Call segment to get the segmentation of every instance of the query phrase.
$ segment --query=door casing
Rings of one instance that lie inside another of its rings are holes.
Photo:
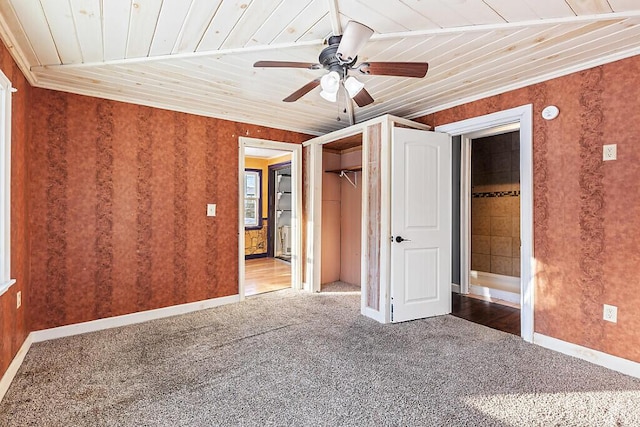
[[[518,107],[436,127],[436,131],[445,132],[453,136],[461,135],[463,139],[462,144],[464,151],[465,143],[465,138],[470,140],[469,135],[476,137],[484,132],[503,126],[507,126],[519,123],[520,131],[520,217],[521,240],[521,293],[520,297],[521,313],[521,337],[528,342],[533,342],[534,324],[534,285],[535,259],[533,255],[533,172],[532,103]],[[469,191],[461,187],[461,236],[460,247],[463,252],[461,258],[461,282],[465,273],[468,283],[470,248],[468,233],[470,232],[470,202],[464,193]],[[470,172],[470,167],[463,160],[461,186],[470,186],[470,174],[464,175],[466,170]],[[470,142],[467,147],[470,151]]]

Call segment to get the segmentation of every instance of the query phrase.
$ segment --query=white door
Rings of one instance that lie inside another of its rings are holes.
[[[451,313],[451,144],[449,134],[401,128],[395,128],[392,142],[391,193],[391,322],[399,322]]]

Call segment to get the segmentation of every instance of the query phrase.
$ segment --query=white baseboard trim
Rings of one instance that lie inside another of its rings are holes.
[[[488,297],[494,299],[498,299],[506,301],[513,303],[520,304],[521,301],[520,294],[492,288],[484,286],[470,285],[469,290],[470,294],[480,295],[484,297]]]
[[[144,322],[193,312],[238,302],[241,300],[239,295],[228,296],[178,305],[113,317],[32,332],[28,336],[9,366],[7,370],[0,380],[0,403],[8,390],[24,359],[32,344],[49,340],[130,325]]]
[[[491,273],[480,271],[470,270],[470,285],[482,286],[509,292],[519,294],[521,290],[521,279],[518,277],[509,276]]]
[[[235,303],[240,301],[240,295],[234,295],[189,303],[134,313],[102,319],[48,329],[35,331],[30,334],[34,343],[65,337],[108,329],[140,323],[152,320],[164,318],[216,307],[228,304]]]
[[[452,283],[451,286],[451,291],[455,293],[460,293],[460,290],[461,288],[459,284]]]
[[[633,377],[640,378],[640,363],[632,361],[591,349],[554,338],[537,333],[534,333],[533,343],[552,350],[590,362],[595,364]]]
[[[1,402],[9,388],[12,382],[24,360],[25,357],[31,346],[33,341],[30,333],[27,337],[6,371],[0,380],[0,402]]]

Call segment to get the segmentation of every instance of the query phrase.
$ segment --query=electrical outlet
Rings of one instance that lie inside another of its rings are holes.
[[[617,323],[617,306],[607,305],[609,304],[604,304],[603,307],[603,319],[605,320],[613,323]]]
[[[216,204],[207,204],[207,216],[211,217],[215,217],[216,215]]]
[[[608,145],[603,145],[603,161],[616,160],[617,158],[617,145],[615,144],[610,144]]]
[[[21,306],[21,291],[18,291],[16,295],[16,307],[18,310]]]

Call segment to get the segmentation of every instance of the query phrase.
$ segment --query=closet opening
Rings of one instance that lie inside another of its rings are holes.
[[[362,196],[362,133],[322,145],[322,227],[321,250],[321,292],[360,292],[361,288]]]

